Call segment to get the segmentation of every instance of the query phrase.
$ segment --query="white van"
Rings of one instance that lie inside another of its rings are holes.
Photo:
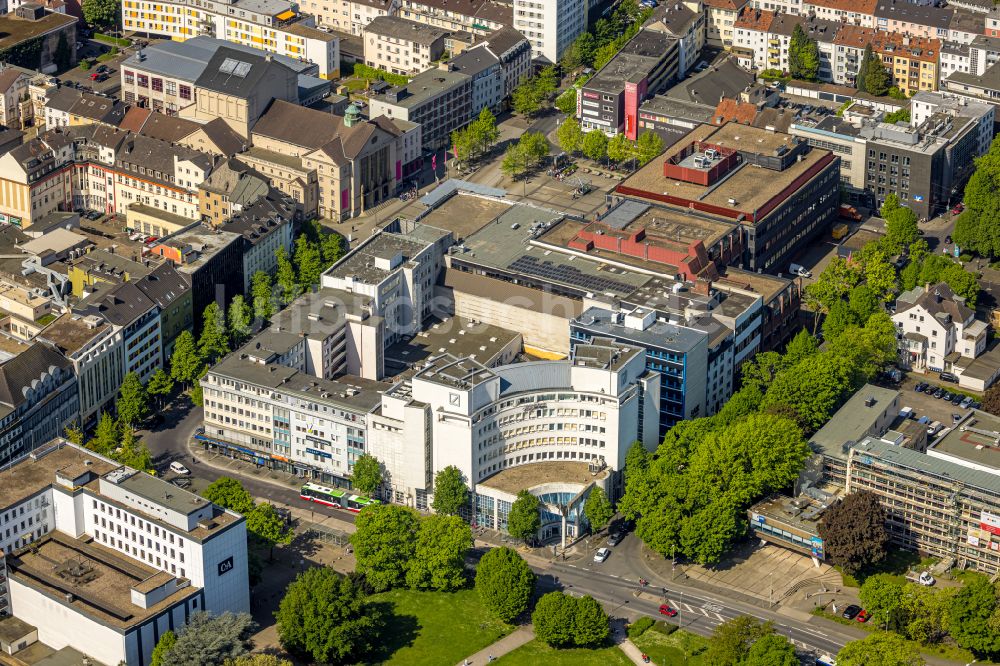
[[[812,275],[811,272],[806,269],[803,266],[793,263],[789,266],[789,270],[792,275],[809,278]]]
[[[179,462],[174,461],[169,464],[170,471],[176,474],[181,475],[190,475],[190,470],[185,466]]]
[[[933,436],[939,432],[944,426],[938,421],[934,421],[927,427],[927,432],[928,436]]]

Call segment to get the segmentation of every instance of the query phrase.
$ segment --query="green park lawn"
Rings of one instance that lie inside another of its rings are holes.
[[[658,629],[664,626],[661,621],[632,642],[643,652],[650,656],[652,663],[658,666],[709,666],[703,660],[703,656],[708,644],[707,638],[681,630],[677,630],[668,635]]]
[[[400,666],[438,666],[455,664],[511,632],[513,628],[492,617],[482,605],[476,592],[470,589],[452,593],[397,590],[371,596],[371,600],[385,604],[387,613],[391,614],[383,647],[382,660],[375,663]]]
[[[542,664],[546,666],[629,666],[631,662],[624,652],[616,646],[599,649],[556,649],[548,646],[540,640],[535,639],[495,661],[500,666],[534,666]]]

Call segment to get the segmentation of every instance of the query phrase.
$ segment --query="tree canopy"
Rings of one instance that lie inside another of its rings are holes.
[[[362,658],[374,647],[386,621],[377,605],[369,603],[361,587],[351,579],[327,567],[312,567],[297,576],[287,588],[275,615],[279,639],[283,647],[293,654],[305,660],[326,664],[354,663]]]
[[[521,557],[510,547],[491,548],[481,559],[476,569],[475,588],[483,603],[490,612],[502,621],[510,622],[527,609],[535,584],[535,574]]]
[[[954,242],[961,247],[988,257],[1000,257],[1000,139],[994,138],[988,153],[975,159],[975,168],[966,185],[963,200],[965,208],[957,219],[953,233]]]
[[[818,75],[819,67],[819,51],[817,41],[807,35],[800,24],[796,24],[791,36],[788,48],[788,59],[789,73],[793,78],[810,81],[815,81]]]
[[[355,489],[367,496],[373,496],[382,483],[383,477],[383,473],[381,463],[373,456],[366,453],[359,457],[355,462],[352,472],[351,481]]]
[[[251,637],[256,628],[256,624],[248,613],[234,614],[228,611],[219,615],[211,615],[203,610],[192,614],[186,625],[177,632],[174,644],[161,653],[162,664],[173,666],[224,666],[226,661],[248,654],[252,645]]]
[[[1000,624],[997,620],[1000,615],[998,604],[996,585],[990,582],[989,578],[981,574],[970,574],[965,580],[965,584],[954,596],[950,607],[948,629],[951,636],[958,645],[971,651],[979,658],[990,657],[1000,654]]]
[[[844,646],[836,657],[837,666],[923,666],[925,662],[914,647],[896,634],[888,632],[875,632],[864,639],[851,642]]]
[[[204,362],[198,350],[191,332],[185,329],[176,338],[173,352],[170,358],[170,374],[173,379],[187,385],[196,379],[204,366]]]
[[[435,493],[430,507],[438,514],[451,515],[458,515],[461,509],[468,506],[469,498],[469,490],[462,473],[456,466],[451,465],[439,470],[435,476],[433,489]]]
[[[133,427],[145,417],[148,411],[148,393],[135,372],[129,372],[125,376],[119,389],[119,398],[116,404],[117,412],[121,423],[129,427]]]
[[[714,666],[740,666],[753,645],[761,639],[774,634],[774,628],[771,622],[762,623],[755,618],[746,615],[742,615],[726,621],[716,627],[710,639],[705,661]]]
[[[253,498],[238,480],[223,476],[209,484],[201,494],[205,498],[217,505],[245,515],[253,509],[254,503]]]
[[[885,525],[886,516],[877,495],[868,491],[860,491],[848,495],[825,512],[819,526],[819,534],[823,541],[826,556],[834,563],[842,567],[846,573],[853,574],[865,567],[882,562],[887,554],[888,535]]]
[[[606,494],[602,488],[596,487],[591,492],[587,498],[584,507],[584,512],[593,530],[599,530],[606,526],[613,516],[614,512],[613,508]]]
[[[411,508],[390,504],[382,504],[367,507],[359,513],[355,521],[356,531],[351,537],[356,559],[356,571],[363,576],[370,587],[378,592],[402,585],[410,564],[414,557],[420,516]]]
[[[224,311],[217,302],[211,302],[206,307],[203,314],[203,326],[199,342],[200,357],[210,364],[230,351]]]
[[[443,591],[453,591],[462,588],[466,584],[465,567],[465,558],[472,544],[471,527],[456,515],[432,515],[421,518],[417,532],[414,556],[409,565],[406,575],[406,582],[410,588]]]
[[[100,27],[106,27],[115,26],[118,22],[120,3],[115,0],[88,0],[82,4],[82,8],[84,20],[90,25]]]
[[[522,541],[528,541],[534,537],[541,525],[539,512],[540,502],[538,498],[526,490],[522,490],[518,494],[509,511],[507,530],[511,536]]]
[[[889,75],[879,56],[875,54],[869,43],[865,48],[859,68],[855,83],[858,91],[865,92],[877,96],[887,95],[890,80]]]

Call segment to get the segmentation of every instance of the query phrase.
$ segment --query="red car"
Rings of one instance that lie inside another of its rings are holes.
[[[659,608],[659,613],[668,617],[674,617],[678,615],[678,611],[666,604],[662,604]]]
[[[958,203],[951,211],[953,215],[957,215],[963,212],[964,210],[964,204],[962,203]]]
[[[867,622],[871,617],[870,613],[866,610],[862,610],[856,617],[856,621],[863,623]]]

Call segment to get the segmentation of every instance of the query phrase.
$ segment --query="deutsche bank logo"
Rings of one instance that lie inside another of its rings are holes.
[[[232,570],[234,566],[233,561],[233,557],[231,556],[226,559],[222,561],[218,564],[218,575],[220,576]]]

